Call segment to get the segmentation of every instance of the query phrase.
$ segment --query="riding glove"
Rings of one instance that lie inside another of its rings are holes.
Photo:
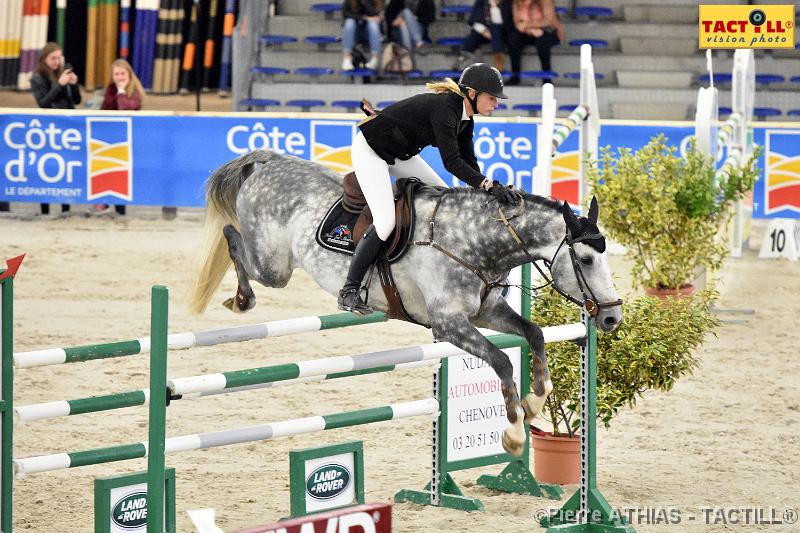
[[[516,198],[514,194],[510,188],[502,185],[496,180],[493,183],[492,187],[489,191],[496,200],[501,204],[507,204],[516,202]]]

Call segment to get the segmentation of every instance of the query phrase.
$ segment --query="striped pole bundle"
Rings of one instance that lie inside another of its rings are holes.
[[[87,39],[86,52],[86,71],[84,84],[87,89],[94,89],[98,87],[104,87],[111,77],[111,63],[117,58],[117,48],[119,0],[89,0],[88,9]]]
[[[233,429],[167,438],[165,445],[166,454],[258,441],[321,431],[413,417],[438,414],[439,408],[438,402],[432,398],[328,415],[316,416]],[[149,454],[147,442],[140,443],[123,445],[69,453],[62,453],[18,459],[14,461],[14,470],[18,478],[30,474],[145,457]]]
[[[387,320],[383,313],[375,313],[361,317],[348,312],[329,315],[313,316],[275,321],[235,327],[204,331],[173,334],[168,336],[168,349],[173,350],[181,350],[199,346],[208,346],[303,333],[382,322]],[[137,339],[110,343],[61,348],[53,348],[35,351],[16,353],[14,357],[15,366],[20,368],[79,362],[148,353],[150,349],[150,336]]]
[[[566,119],[566,124],[556,126],[552,138],[552,154],[554,155],[558,149],[569,136],[588,116],[588,108],[582,105],[575,108]]]
[[[235,10],[234,8],[235,0],[226,0],[223,30],[223,39],[220,66],[219,95],[227,95],[230,88],[231,62],[232,56],[232,39],[235,22]]]
[[[49,0],[24,0],[21,38],[21,49],[19,59],[19,70],[17,74],[17,89],[22,90],[30,90],[30,76],[36,67],[38,55],[47,40],[47,31],[49,16]]]
[[[434,360],[466,354],[463,350],[449,343],[441,342],[388,350],[333,357],[244,370],[173,379],[168,381],[168,387],[173,395],[185,395],[199,393],[220,392],[227,389],[312,376],[326,375],[330,378],[353,374],[357,372],[364,373],[390,371],[400,364]],[[582,323],[571,324],[544,328],[545,342],[551,342],[576,339],[585,336],[585,329]],[[522,338],[515,335],[501,334],[487,337],[496,347],[503,349],[526,346],[527,342]]]
[[[57,8],[56,37],[56,41],[63,49],[65,45],[65,32],[66,14],[67,0],[57,0]]]
[[[190,23],[190,30],[188,38],[184,46],[184,52],[179,85],[181,94],[189,91],[190,76],[195,66],[195,61],[199,61],[197,46],[199,42],[199,23],[198,25],[199,7],[194,3],[192,7]],[[195,83],[200,83],[200,80],[195,80]]]
[[[130,4],[131,0],[121,0],[119,16],[120,20],[119,41],[119,57],[128,60],[130,56]]]
[[[156,34],[157,33],[159,0],[136,0],[136,21],[133,54],[133,69],[146,89],[151,89],[153,85],[153,70],[155,54]]]
[[[180,47],[182,35],[181,30],[181,24],[183,16],[182,0],[161,0],[161,7],[158,20],[158,33],[156,39],[155,64],[153,82],[153,90],[158,93],[171,94],[177,92],[180,58]]]
[[[13,87],[17,85],[17,76],[19,69],[21,43],[23,8],[23,0],[5,0],[0,11],[0,87]]]
[[[210,0],[209,14],[207,24],[207,30],[203,56],[203,67],[204,71],[202,88],[209,89],[211,72],[214,65],[214,59],[215,43],[214,39],[216,20],[218,13],[218,0]]]

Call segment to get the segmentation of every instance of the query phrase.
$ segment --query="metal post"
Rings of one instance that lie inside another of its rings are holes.
[[[165,455],[166,421],[167,345],[168,319],[168,289],[163,286],[154,286],[152,290],[151,315],[150,387],[148,458],[148,508],[147,533],[164,533],[164,526]]]
[[[0,280],[0,347],[2,355],[0,387],[2,388],[2,406],[0,410],[2,421],[0,453],[2,453],[2,463],[0,467],[0,489],[2,493],[0,504],[0,532],[12,532],[13,480],[13,464],[12,460],[13,446],[13,275]]]

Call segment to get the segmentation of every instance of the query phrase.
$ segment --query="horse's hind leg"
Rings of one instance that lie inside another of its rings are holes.
[[[524,447],[526,435],[523,423],[524,412],[520,404],[517,388],[513,380],[513,367],[507,355],[485,338],[470,322],[464,314],[447,315],[431,314],[431,324],[434,335],[437,340],[449,342],[469,353],[486,361],[493,369],[501,381],[501,388],[506,408],[506,414],[511,426],[504,431],[503,440],[503,446],[508,453],[517,456],[521,455]]]
[[[542,410],[547,398],[553,387],[550,379],[542,330],[539,326],[523,318],[512,309],[504,299],[497,297],[493,300],[487,299],[477,316],[473,319],[473,323],[479,327],[489,328],[504,333],[515,334],[525,338],[531,349],[531,359],[533,374],[532,393],[527,395],[522,401],[522,406],[525,412],[525,423],[529,424]]]
[[[251,309],[255,306],[255,295],[249,282],[249,277],[245,267],[246,253],[243,237],[235,227],[229,224],[223,228],[223,233],[228,243],[229,253],[234,265],[237,274],[238,282],[237,292],[235,297],[226,300],[223,305],[235,312],[245,312]]]

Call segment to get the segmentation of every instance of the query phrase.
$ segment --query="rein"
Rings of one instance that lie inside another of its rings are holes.
[[[427,246],[435,249],[457,262],[476,275],[484,284],[481,296],[481,303],[486,297],[492,288],[504,285],[501,283],[505,277],[501,276],[493,280],[477,267],[446,249],[434,240],[434,231],[436,223],[436,216],[441,205],[446,195],[450,193],[449,190],[443,192],[439,197],[433,211],[428,227],[428,237],[427,241],[414,241],[413,244],[420,246]]]
[[[599,233],[593,233],[573,238],[568,226],[564,237],[550,260],[542,260],[550,273],[548,277],[528,250],[528,246],[510,222],[524,211],[524,199],[520,194],[519,199],[519,206],[511,216],[507,216],[503,211],[502,206],[497,206],[500,217],[495,219],[502,222],[514,240],[547,283],[530,290],[535,291],[551,285],[553,289],[569,301],[585,309],[591,317],[596,317],[601,309],[613,307],[622,305],[623,301],[619,299],[607,302],[599,302],[585,278],[574,250],[574,244],[602,237]],[[428,241],[414,241],[413,245],[426,246],[436,249],[474,273],[484,284],[481,297],[481,303],[493,287],[503,286],[504,275],[493,280],[477,267],[446,249],[434,240],[434,234],[437,213],[445,197],[451,191],[445,191],[438,199],[433,211],[428,227]],[[584,301],[581,301],[563,291],[553,282],[551,265],[565,243],[568,247],[571,263]]]

